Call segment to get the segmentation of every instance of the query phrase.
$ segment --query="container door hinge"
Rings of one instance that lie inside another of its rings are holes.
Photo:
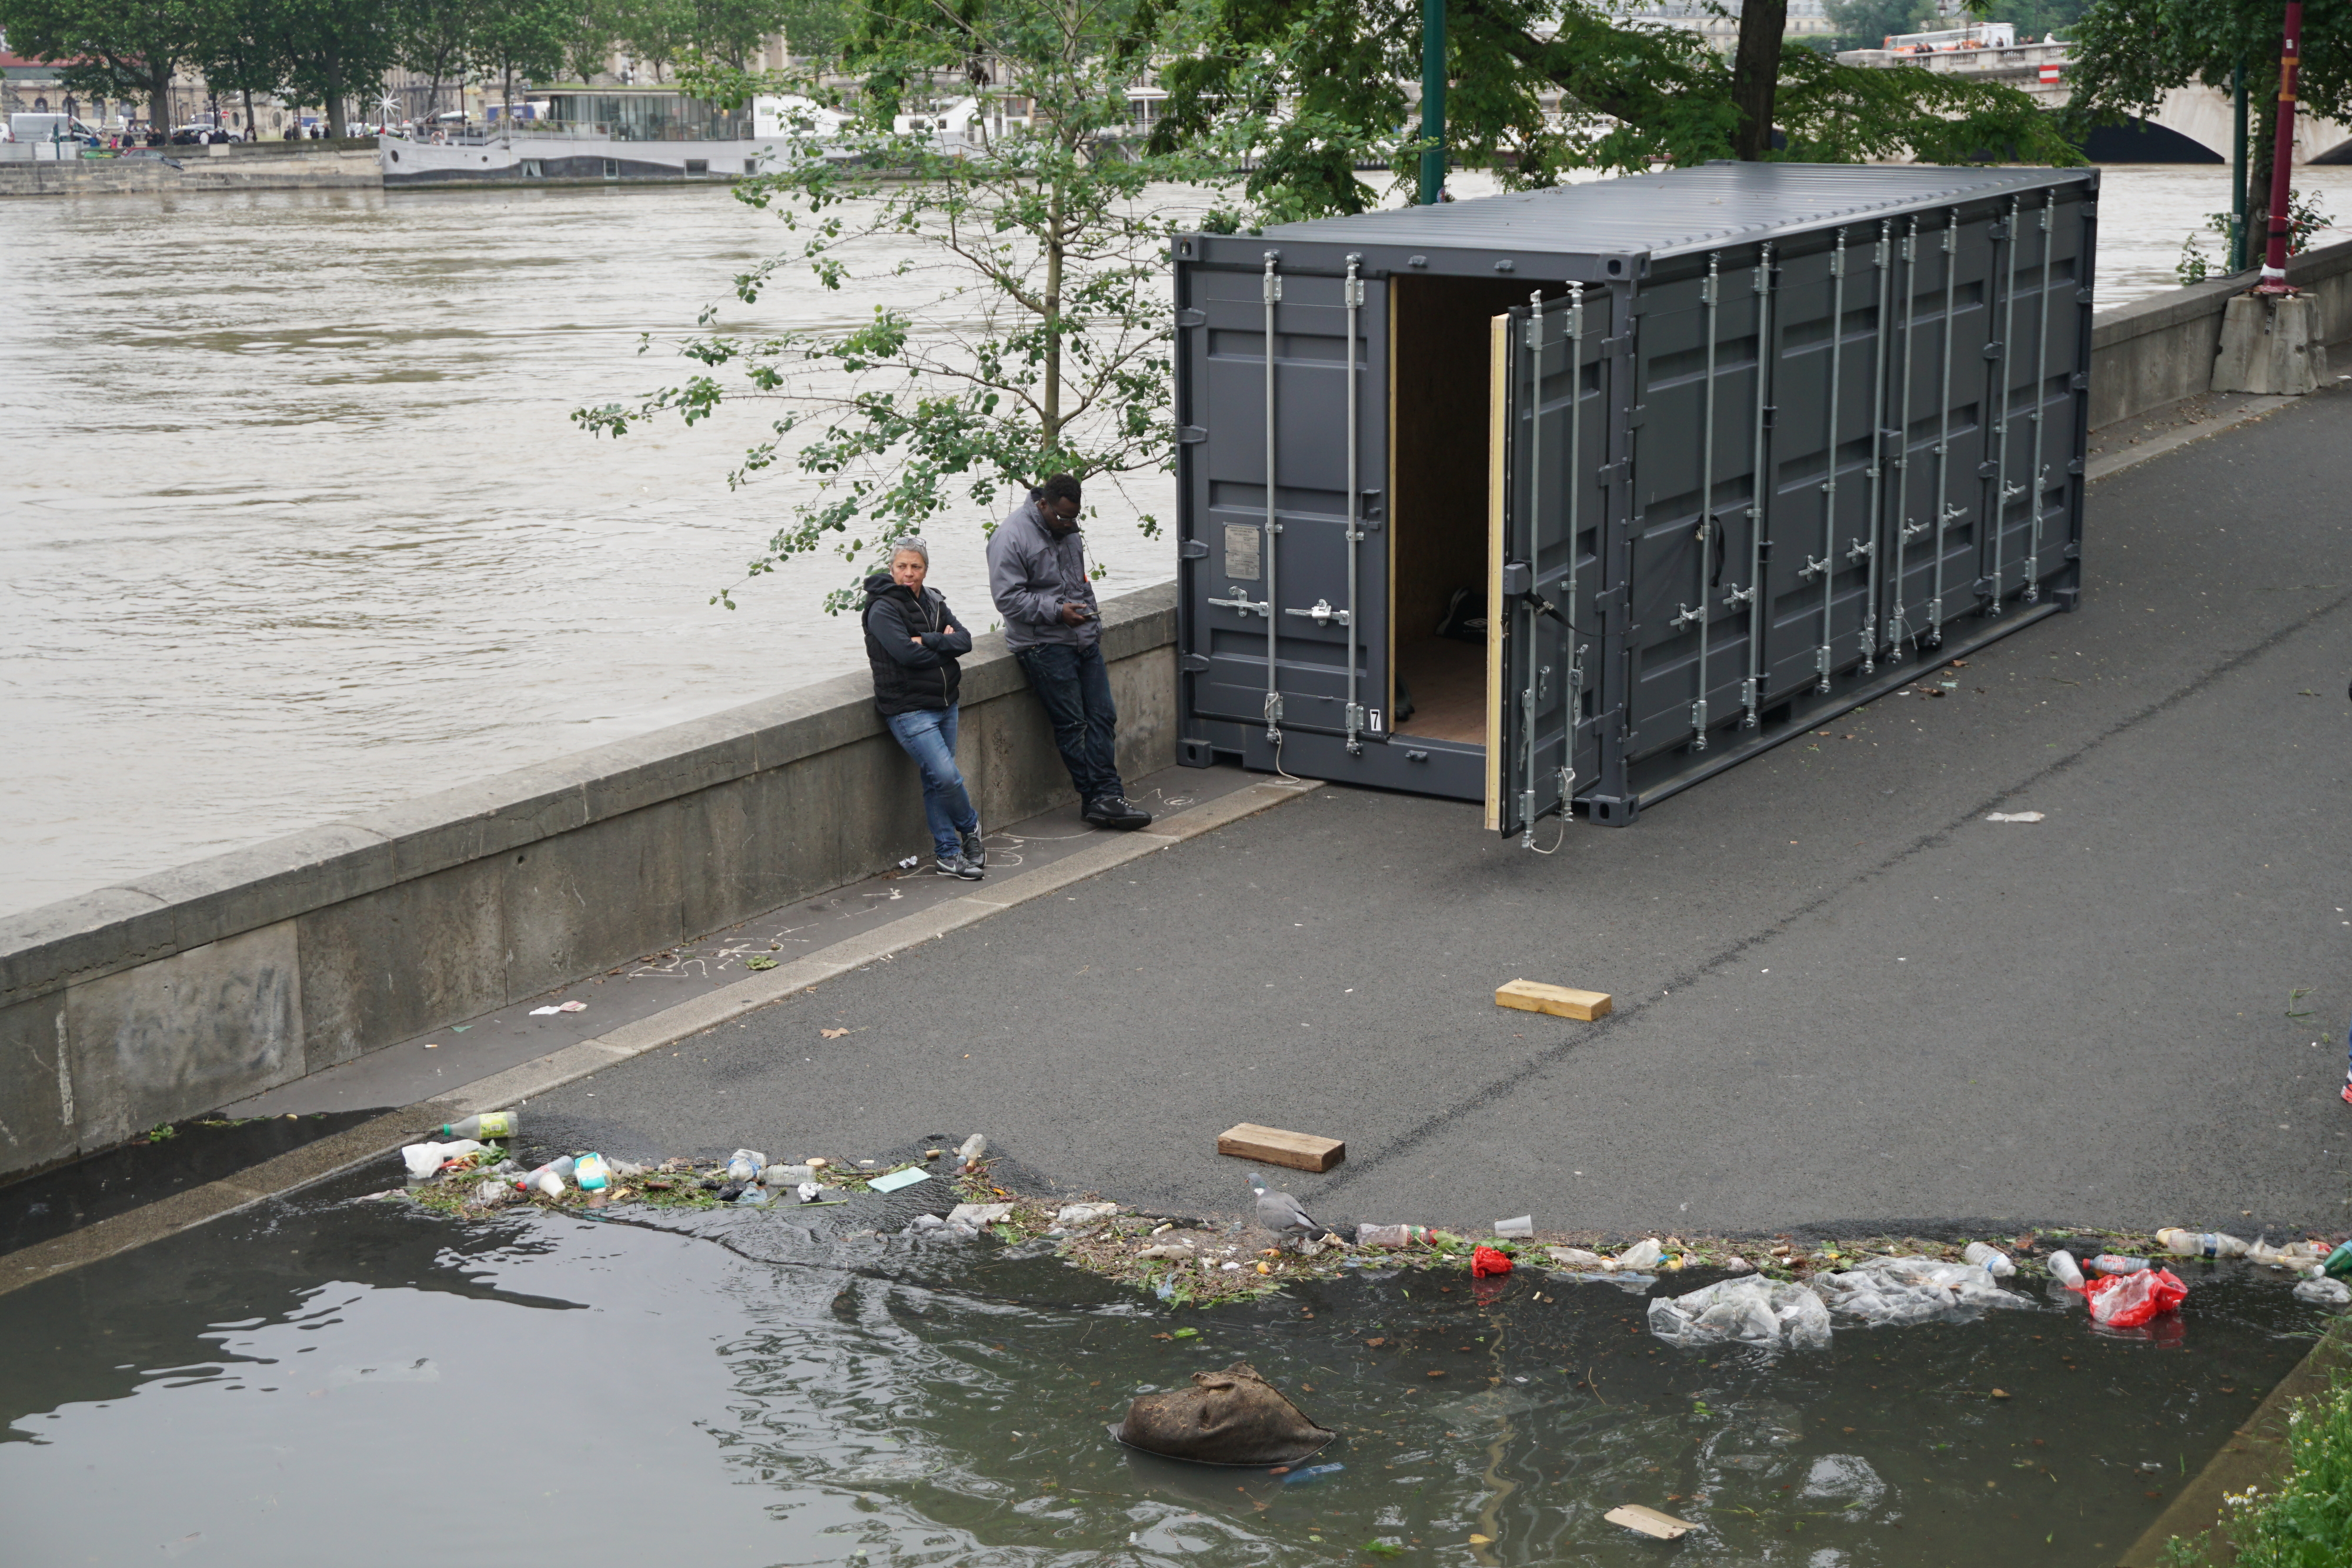
[[[1775,430],[1777,423],[1777,405],[1766,404],[1760,410],[1762,428],[1768,431]]]
[[[2086,391],[2089,386],[2089,376],[2087,372],[2076,371],[2070,379],[2070,389],[2075,391]]]
[[[1982,356],[1987,361],[2002,358],[2005,350],[2005,344],[1999,340],[1986,342],[1982,350]]]
[[[1177,325],[1181,328],[1198,328],[1205,325],[1207,321],[1206,311],[1197,308],[1186,308],[1177,312]]]
[[[1989,460],[1979,464],[1976,476],[1980,478],[1999,477],[2000,468],[1998,461]]]
[[[2064,471],[2070,475],[2079,476],[2084,472],[2084,461],[2080,457],[2069,459]]]
[[[1626,612],[1628,601],[1626,590],[1622,584],[1596,594],[1594,603],[1597,613],[1605,618],[1619,616]]]
[[[1204,427],[1194,425],[1179,426],[1177,433],[1178,443],[1186,444],[1204,443],[1208,437],[1208,433]]]
[[[1182,673],[1192,674],[1206,673],[1211,667],[1211,661],[1207,656],[1195,653],[1186,653],[1180,656],[1180,669]]]
[[[1603,466],[1596,472],[1598,482],[1603,488],[1623,483],[1630,477],[1631,460],[1621,460]]]
[[[1184,539],[1180,546],[1180,554],[1183,559],[1206,559],[1211,553],[1207,542],[1198,539]]]
[[[2079,541],[2069,540],[2062,547],[2062,559],[2069,560],[2080,559],[2080,546]]]
[[[1630,406],[1626,411],[1626,423],[1628,429],[1638,429],[1643,427],[1646,421],[1646,405],[1638,403]]]
[[[2089,305],[2095,303],[2095,297],[2092,288],[2085,287],[2078,290],[2075,297],[2077,304]]]
[[[1598,344],[1598,350],[1602,357],[1611,357],[1632,352],[1634,337],[1633,329],[1630,329],[1623,334],[1601,340]]]

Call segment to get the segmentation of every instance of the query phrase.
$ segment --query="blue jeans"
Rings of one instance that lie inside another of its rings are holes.
[[[885,722],[904,750],[916,761],[921,775],[925,812],[939,859],[951,859],[962,853],[961,835],[978,831],[978,817],[955,759],[959,709],[951,706],[944,710],[917,710],[886,717]]]
[[[1015,656],[1052,724],[1055,742],[1082,804],[1125,795],[1116,766],[1116,714],[1106,665],[1097,643],[1080,645],[1048,643],[1015,649]]]

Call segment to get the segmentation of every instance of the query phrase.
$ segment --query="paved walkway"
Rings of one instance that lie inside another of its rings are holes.
[[[1346,1165],[1288,1183],[1321,1218],[1478,1221],[1531,1211],[1542,1226],[1738,1230],[1995,1218],[2023,1222],[2294,1226],[2352,1224],[2352,1109],[2336,1101],[2352,984],[2352,397],[2331,393],[2138,465],[2094,489],[2084,610],[2049,620],[1897,695],[1644,812],[1633,830],[1576,828],[1550,859],[1486,836],[1469,805],[1329,788],[966,928],[531,1102],[533,1131],[631,1155],[757,1146],[773,1155],[871,1155],[980,1128],[1034,1180],[1187,1212],[1236,1207],[1244,1166],[1212,1153],[1218,1130],[1246,1119],[1345,1138]],[[1496,1009],[1494,987],[1519,976],[1612,991],[1617,1014],[1589,1026]],[[2044,812],[2036,824],[1987,822],[1990,810]]]

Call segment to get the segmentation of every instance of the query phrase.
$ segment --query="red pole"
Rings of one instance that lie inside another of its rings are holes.
[[[2284,294],[2294,292],[2286,282],[2285,270],[2290,233],[2289,186],[2294,140],[2302,21],[2302,0],[2287,0],[2285,6],[2276,134],[2273,160],[2267,250],[2255,293]]]

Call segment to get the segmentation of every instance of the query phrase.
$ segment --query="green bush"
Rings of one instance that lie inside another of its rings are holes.
[[[2352,1373],[2338,1370],[2326,1395],[2297,1402],[2288,1419],[2289,1474],[2273,1491],[2257,1488],[2226,1497],[2231,1515],[2226,1524],[2242,1568],[2342,1568],[2352,1563]]]

